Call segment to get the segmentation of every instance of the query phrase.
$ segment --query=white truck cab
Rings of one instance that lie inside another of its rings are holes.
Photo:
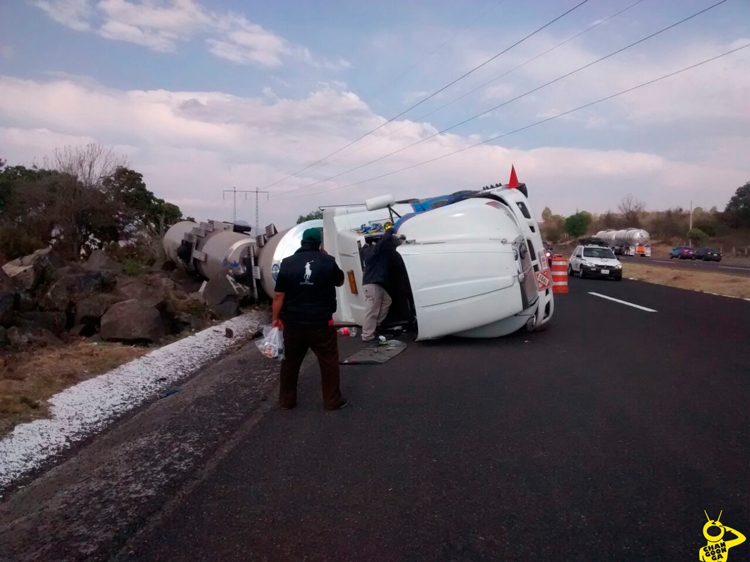
[[[529,207],[525,184],[513,188],[499,185],[479,191],[469,191],[428,199],[396,202],[389,196],[375,198],[362,205],[326,208],[323,214],[324,248],[335,258],[348,279],[338,290],[338,307],[333,320],[340,324],[363,324],[365,301],[362,284],[363,270],[362,247],[382,236],[384,223],[393,221],[395,234],[402,242],[397,251],[403,263],[393,266],[402,269],[394,276],[402,281],[391,296],[417,322],[418,340],[433,339],[448,335],[471,337],[495,337],[509,334],[525,327],[530,330],[545,326],[551,319],[554,308],[548,264],[538,226]]]

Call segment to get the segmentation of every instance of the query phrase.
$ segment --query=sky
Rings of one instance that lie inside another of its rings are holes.
[[[690,20],[567,77],[561,77],[715,4],[719,0],[504,0],[343,2],[206,0],[3,0],[0,4],[0,157],[12,164],[39,164],[57,148],[97,142],[125,155],[152,191],[197,219],[232,220],[232,199],[222,191],[262,189],[260,226],[273,222],[282,229],[321,205],[359,203],[376,195],[391,194],[397,199],[433,196],[508,181],[511,164],[528,187],[531,205],[538,217],[545,206],[564,216],[582,208],[594,213],[614,209],[624,196],[632,193],[652,210],[694,206],[723,208],[738,186],[750,181],[750,47],[657,83],[524,130],[530,125],[750,43],[750,1],[728,0]],[[237,218],[254,223],[254,196],[237,200]],[[484,115],[444,132],[440,132],[478,114]]]

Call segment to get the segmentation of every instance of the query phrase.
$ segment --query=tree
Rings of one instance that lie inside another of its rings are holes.
[[[0,170],[0,224],[4,229],[4,238],[13,236],[15,251],[36,244],[52,245],[65,256],[75,259],[91,249],[120,244],[124,241],[136,239],[149,241],[149,245],[158,249],[164,229],[182,218],[179,208],[158,198],[147,189],[141,174],[122,166],[111,167],[114,163],[123,161],[111,152],[96,145],[78,149],[68,149],[55,152],[55,169],[26,168],[22,166],[5,167]]]
[[[319,209],[311,212],[306,215],[300,215],[297,221],[297,224],[312,220],[321,219],[323,218],[323,211]]]
[[[104,179],[113,175],[117,169],[127,165],[127,158],[116,154],[112,149],[93,143],[83,146],[68,146],[55,150],[51,159],[45,159],[45,165],[63,174],[70,175],[83,185],[89,187],[100,187]]]
[[[750,182],[748,182],[737,189],[727,205],[725,211],[735,226],[750,226]]]
[[[576,238],[582,236],[586,233],[591,222],[591,216],[589,212],[582,211],[568,217],[565,221],[565,230],[572,238]]]
[[[640,227],[640,215],[645,209],[645,203],[636,199],[632,194],[629,194],[620,201],[618,208],[624,219],[627,224],[626,228],[633,228]]]
[[[102,180],[102,190],[112,199],[113,209],[118,209],[119,233],[120,239],[126,239],[128,235],[145,229],[152,234],[162,235],[163,229],[182,219],[182,213],[178,207],[155,196],[152,192],[148,190],[141,174],[123,166],[119,166],[113,173]]]
[[[564,217],[557,215],[552,215],[540,225],[540,231],[543,239],[553,244],[558,243],[565,234],[565,221]]]
[[[547,221],[552,217],[552,212],[550,208],[549,207],[545,207],[542,212],[542,220],[546,222]]]

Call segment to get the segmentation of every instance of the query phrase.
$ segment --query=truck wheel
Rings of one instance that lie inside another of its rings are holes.
[[[583,267],[582,265],[579,269],[579,278],[583,279],[584,277],[584,272]]]

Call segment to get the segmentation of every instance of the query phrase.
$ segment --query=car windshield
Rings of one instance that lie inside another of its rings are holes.
[[[615,259],[615,256],[611,250],[607,248],[585,248],[583,252],[583,257],[596,258]]]

